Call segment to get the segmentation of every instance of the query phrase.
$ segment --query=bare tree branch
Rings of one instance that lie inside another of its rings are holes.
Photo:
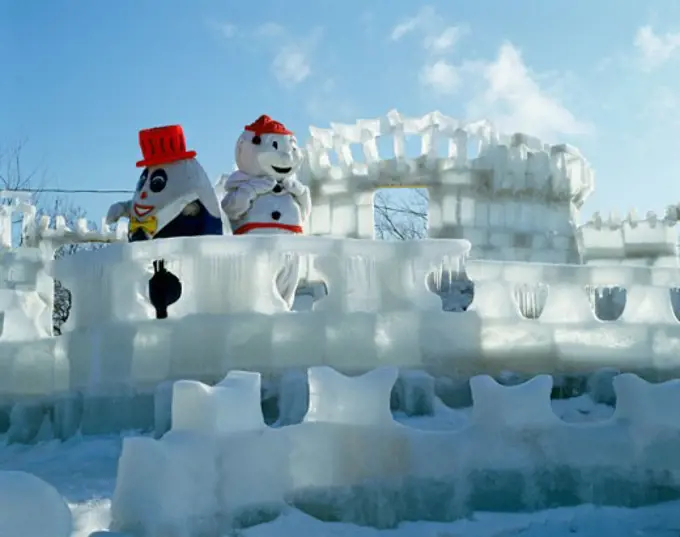
[[[376,238],[383,240],[407,240],[427,237],[427,221],[429,197],[426,189],[399,189],[397,190],[382,190],[377,192],[374,197],[374,221]]]
[[[27,170],[24,166],[23,151],[26,145],[25,140],[0,148],[0,190],[24,190],[28,189],[38,191],[32,196],[34,204],[38,207],[38,217],[46,215],[52,217],[59,215],[64,216],[68,227],[73,227],[77,220],[86,216],[85,211],[80,207],[69,202],[65,199],[60,197],[49,199],[42,195],[41,191],[45,184],[45,172],[39,167]],[[71,307],[71,292],[55,279],[54,287],[53,328],[55,335],[61,335],[61,327],[68,318]],[[68,244],[58,249],[55,253],[55,257],[61,257],[74,254],[77,250],[102,248],[103,244]],[[18,224],[22,221],[19,214],[13,224]],[[2,203],[7,204],[12,200],[3,200]]]

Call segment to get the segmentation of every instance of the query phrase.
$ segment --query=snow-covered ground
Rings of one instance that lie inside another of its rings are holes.
[[[225,536],[256,537],[322,536],[335,537],[436,537],[537,536],[554,537],[559,536],[676,537],[680,536],[680,501],[643,508],[631,509],[607,507],[582,506],[575,508],[562,508],[534,513],[477,513],[472,517],[448,523],[416,522],[404,523],[395,529],[381,530],[349,524],[322,522],[292,508],[274,521],[239,530],[225,530]],[[12,445],[0,448],[0,470],[19,470],[32,473],[53,485],[69,502],[75,521],[74,537],[87,537],[91,532],[108,528],[110,502],[114,489],[117,462],[123,440],[118,436],[97,437],[75,438],[65,442],[51,441],[32,446]],[[567,421],[596,421],[608,418],[614,412],[611,407],[594,404],[588,395],[552,402],[555,413]],[[451,430],[460,428],[467,420],[468,410],[453,410],[438,402],[434,417],[409,418],[396,413],[397,420],[411,427],[432,430]]]

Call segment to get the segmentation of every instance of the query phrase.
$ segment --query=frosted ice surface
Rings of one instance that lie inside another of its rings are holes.
[[[523,383],[512,386],[504,386],[496,382],[491,376],[481,375],[470,379],[473,402],[471,418],[473,424],[478,426],[500,428],[521,428],[535,426],[541,427],[559,423],[559,420],[552,410],[550,399],[553,383],[552,377],[548,375],[539,375]]]
[[[0,476],[0,536],[7,537],[70,537],[72,532],[72,518],[70,509],[62,497],[54,487],[35,476],[26,472],[12,471],[1,471]]]
[[[258,430],[265,426],[260,403],[261,399],[261,381],[259,373],[240,371],[232,371],[219,383],[212,387],[197,381],[180,380],[174,384],[172,398],[172,430],[189,430],[216,433],[227,433]]]
[[[616,394],[616,407],[613,419],[630,420],[633,425],[654,428],[671,428],[676,430],[680,428],[680,380],[676,379],[661,383],[650,383],[634,374],[626,373],[614,378],[613,383]]]
[[[390,408],[391,391],[398,377],[398,369],[393,367],[378,368],[356,377],[348,377],[327,366],[310,367],[308,371],[309,395],[309,408],[304,420],[306,422],[321,422],[339,424],[373,426],[388,426],[394,423]]]

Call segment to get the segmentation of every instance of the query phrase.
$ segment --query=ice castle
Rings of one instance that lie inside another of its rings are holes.
[[[63,219],[36,218],[37,209],[21,197],[1,208],[0,423],[13,442],[31,442],[46,428],[58,438],[135,429],[154,430],[156,436],[125,438],[112,506],[112,528],[138,535],[215,535],[224,519],[249,509],[276,511],[283,504],[314,506],[323,490],[369,525],[388,528],[395,520],[459,516],[488,470],[529,476],[512,492],[538,509],[557,485],[577,503],[607,503],[597,488],[616,472],[619,493],[630,497],[644,483],[679,489],[680,380],[650,384],[676,375],[680,361],[680,325],[674,304],[679,280],[674,213],[599,217],[578,225],[580,208],[595,186],[592,167],[574,146],[548,145],[526,134],[502,135],[489,122],[461,123],[435,112],[413,120],[391,111],[385,118],[311,129],[300,179],[311,187],[314,207],[307,236],[206,237],[126,243],[126,227],[90,229],[84,220],[70,230]],[[617,406],[612,418],[598,424],[574,425],[558,420],[549,404],[554,374],[592,372],[609,366],[627,372],[613,378]],[[396,396],[401,407],[414,407],[435,388],[435,381],[458,375],[470,377],[472,410],[469,424],[457,431],[418,431],[395,423],[390,410]],[[407,241],[375,241],[373,193],[387,187],[420,187],[429,190],[428,239]],[[165,319],[157,319],[146,293],[152,265],[160,259],[182,282],[183,294]],[[299,256],[305,268],[294,311],[288,311],[271,282],[289,255]],[[58,279],[73,295],[70,315],[59,336],[52,335],[53,282]],[[445,296],[455,291],[452,281],[472,281],[475,296],[465,311],[447,311]],[[405,496],[444,484],[454,486],[440,494],[449,504],[423,506]],[[110,242],[109,247],[54,259],[57,246],[83,242]],[[501,386],[490,376],[508,369],[534,377],[515,387]],[[264,405],[273,392],[279,408],[278,428],[265,426]],[[23,246],[12,247],[12,222],[21,214]],[[406,155],[407,137],[421,139],[420,157]],[[378,150],[380,139],[392,141],[394,153],[385,159]],[[366,490],[376,480],[382,488],[379,497]],[[619,480],[625,467],[628,486]]]
[[[382,118],[322,129],[311,127],[301,179],[311,187],[314,205],[308,236],[174,239],[131,244],[124,242],[125,227],[89,229],[84,220],[69,230],[63,218],[36,218],[36,208],[20,199],[2,208],[2,329],[0,333],[0,396],[6,405],[34,405],[49,400],[50,415],[66,437],[79,426],[91,432],[152,423],[154,393],[163,382],[189,378],[214,383],[234,369],[253,370],[273,379],[292,369],[326,365],[353,375],[384,365],[425,370],[434,375],[512,370],[532,374],[592,370],[606,366],[670,374],[679,366],[680,326],[671,301],[680,276],[677,265],[675,219],[648,213],[645,218],[595,217],[578,226],[580,207],[594,187],[594,172],[578,150],[568,145],[548,145],[525,134],[502,135],[488,122],[462,123],[435,112],[413,120],[393,111]],[[429,189],[428,239],[409,241],[374,241],[373,195],[379,188],[420,186]],[[183,295],[165,320],[157,320],[145,293],[152,263],[161,258],[183,283]],[[287,254],[300,256],[306,269],[295,312],[287,311],[270,283]],[[474,300],[464,313],[443,312],[441,293],[451,275],[474,282]],[[59,337],[52,335],[53,277],[73,293],[70,316]],[[51,253],[62,244],[93,241],[114,243],[108,247],[54,260]],[[597,311],[603,288],[626,289],[616,296],[620,307],[608,317]],[[12,247],[11,222],[22,214],[23,247]],[[405,151],[408,136],[421,139],[421,155],[411,159]],[[392,141],[394,154],[382,159],[378,150],[380,138]],[[59,416],[73,412],[76,399],[79,418]]]

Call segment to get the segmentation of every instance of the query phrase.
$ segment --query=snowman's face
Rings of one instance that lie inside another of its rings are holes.
[[[283,179],[295,173],[299,168],[302,161],[302,155],[294,135],[267,134],[259,135],[246,130],[239,138],[236,149],[236,163],[240,171],[253,176],[267,176],[276,179]]]
[[[143,170],[137,183],[132,202],[132,210],[136,218],[143,219],[153,214],[158,210],[163,208],[188,192],[192,187],[196,172],[192,163],[199,164],[194,159],[190,159],[164,165],[148,167]]]

